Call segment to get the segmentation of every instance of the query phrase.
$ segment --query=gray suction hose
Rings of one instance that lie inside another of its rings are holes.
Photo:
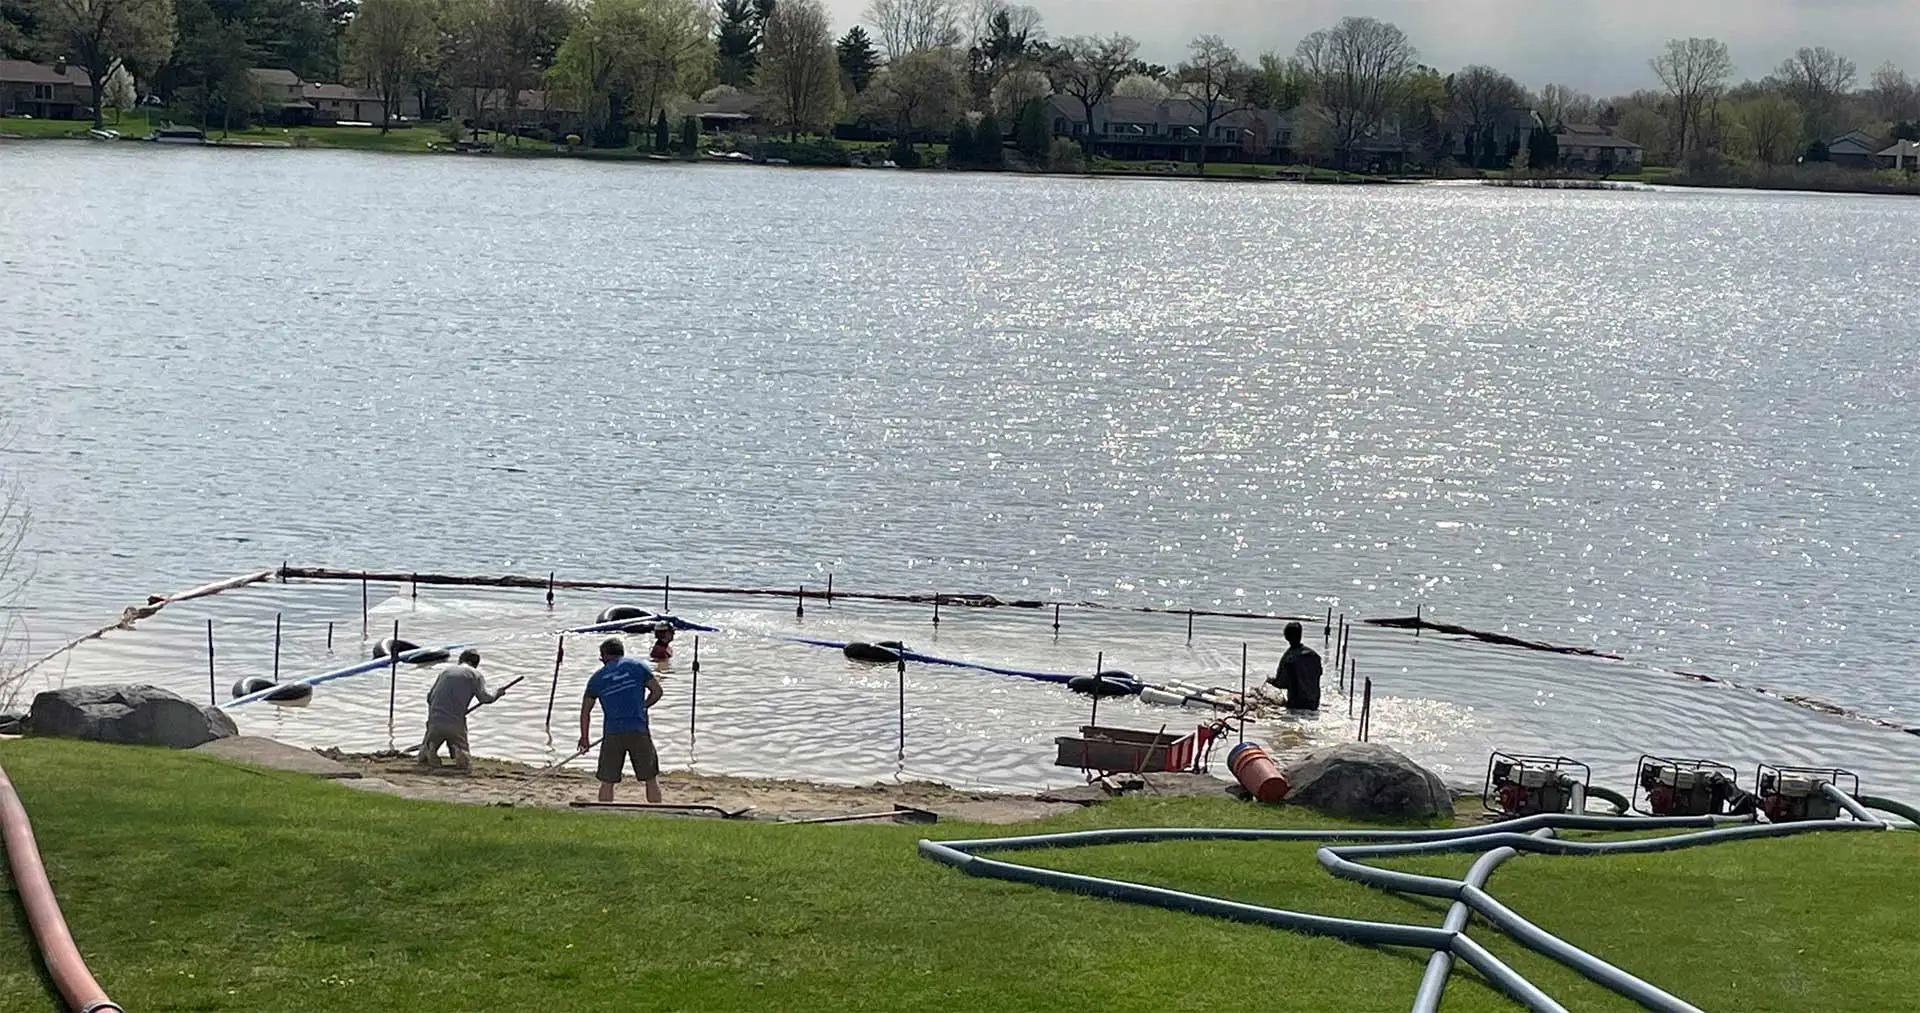
[[[1699,1008],[1541,929],[1491,896],[1484,888],[1496,867],[1518,854],[1591,855],[1656,853],[1737,840],[1778,837],[1812,832],[1886,830],[1891,826],[1868,812],[1869,806],[1920,823],[1920,810],[1880,798],[1854,799],[1824,781],[1819,790],[1852,818],[1759,824],[1753,816],[1637,817],[1542,814],[1485,826],[1430,830],[1383,831],[1136,828],[942,842],[919,841],[921,855],[966,873],[1270,926],[1367,945],[1412,947],[1431,951],[1413,1007],[1414,1013],[1435,1013],[1456,960],[1466,963],[1507,996],[1537,1013],[1566,1013],[1565,1008],[1466,934],[1470,918],[1475,913],[1519,943],[1658,1013],[1700,1013]],[[1447,898],[1454,902],[1439,928],[1341,918],[1248,904],[1157,887],[1032,867],[979,856],[988,852],[1163,842],[1170,841],[1319,842],[1317,861],[1334,876],[1392,892]],[[1462,880],[1379,869],[1363,860],[1462,852],[1480,854]],[[1555,836],[1558,830],[1635,831],[1675,828],[1691,832],[1662,837],[1607,841],[1567,841]],[[1602,788],[1589,792],[1626,810],[1626,800]],[[1574,802],[1583,803],[1587,792],[1574,791]]]
[[[1920,809],[1892,800],[1875,796],[1862,795],[1858,800],[1866,808],[1894,814],[1908,821],[1914,829],[1920,829]]]

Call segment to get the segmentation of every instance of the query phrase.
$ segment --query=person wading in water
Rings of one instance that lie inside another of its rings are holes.
[[[1320,707],[1320,685],[1322,674],[1322,662],[1320,656],[1302,643],[1302,626],[1296,622],[1290,622],[1284,629],[1284,635],[1289,645],[1268,683],[1286,693],[1286,707],[1290,710],[1318,711]]]
[[[624,642],[614,637],[603,642],[599,650],[603,666],[588,680],[581,708],[579,748],[584,753],[591,745],[591,718],[596,701],[603,713],[603,734],[597,768],[600,802],[613,802],[615,786],[622,780],[623,768],[630,762],[636,779],[644,783],[648,803],[662,802],[657,751],[651,738],[646,710],[659,701],[664,692],[660,682],[646,662],[624,656]]]

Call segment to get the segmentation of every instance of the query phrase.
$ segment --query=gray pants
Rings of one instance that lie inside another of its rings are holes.
[[[428,724],[424,741],[419,756],[419,762],[423,767],[435,768],[440,765],[437,753],[442,745],[446,746],[455,766],[463,771],[471,768],[467,728],[465,722],[457,724]]]

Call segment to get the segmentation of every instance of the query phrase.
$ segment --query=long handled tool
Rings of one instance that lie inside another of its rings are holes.
[[[600,743],[602,739],[595,739],[585,748],[578,751],[566,758],[538,771],[528,779],[529,783],[551,774],[589,752]],[[506,805],[514,805],[524,801],[533,794],[533,788],[528,789]]]
[[[525,677],[517,677],[503,686],[495,696],[496,701],[503,696],[507,690],[522,681]],[[424,743],[420,743],[408,747],[402,751],[403,755],[416,753]],[[478,710],[483,704],[477,701],[467,709],[466,714],[470,716]]]

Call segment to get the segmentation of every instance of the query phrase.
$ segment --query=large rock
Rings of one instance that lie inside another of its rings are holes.
[[[1286,799],[1338,817],[1367,820],[1418,820],[1452,813],[1452,794],[1438,775],[1424,768],[1392,748],[1370,743],[1346,743],[1312,752],[1282,773],[1291,788]]]
[[[142,685],[80,686],[42,692],[33,700],[27,726],[32,735],[85,739],[94,741],[161,746],[185,749],[238,734],[232,719],[218,709],[201,707],[165,689]]]

